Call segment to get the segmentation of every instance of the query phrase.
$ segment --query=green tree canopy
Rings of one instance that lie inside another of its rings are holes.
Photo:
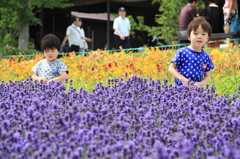
[[[178,21],[181,9],[188,3],[188,0],[154,0],[152,1],[153,5],[160,2],[160,6],[159,10],[160,14],[158,15],[156,15],[155,19],[156,23],[160,26],[146,26],[140,23],[138,29],[147,31],[149,35],[158,35],[159,37],[159,39],[163,39],[167,44],[171,44],[174,40],[173,36],[176,35],[178,35],[179,30],[178,27]],[[205,8],[204,7],[203,1],[199,0],[199,4],[197,9],[201,8]]]
[[[4,36],[3,37],[0,41],[0,46],[13,45],[11,46],[16,45],[16,40],[23,31],[24,33],[24,26],[25,28],[31,25],[41,24],[41,23],[40,19],[36,18],[35,14],[44,8],[54,8],[56,7],[61,8],[65,8],[73,5],[66,2],[69,0],[1,0],[0,3],[0,34]],[[33,9],[38,10],[35,12],[33,12]],[[26,42],[28,43],[28,39]],[[27,32],[28,30],[25,29]]]

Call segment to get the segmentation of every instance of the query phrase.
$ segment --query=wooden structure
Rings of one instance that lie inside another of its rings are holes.
[[[102,47],[103,41],[107,41],[108,45],[110,49],[114,46],[113,33],[113,27],[112,29],[113,22],[110,18],[110,13],[118,13],[118,8],[125,7],[127,11],[127,15],[132,15],[136,23],[138,23],[136,16],[144,16],[144,23],[149,26],[153,26],[155,22],[155,14],[159,14],[159,4],[152,4],[152,0],[69,0],[69,4],[70,3],[74,4],[74,6],[63,9],[59,8],[49,9],[44,9],[36,16],[41,19],[43,26],[30,26],[30,36],[35,39],[35,41],[39,46],[41,40],[43,36],[49,33],[53,33],[57,35],[62,41],[66,33],[66,29],[70,24],[70,20],[72,15],[71,13],[72,11],[84,13],[106,13],[106,20],[96,18],[96,19],[87,18],[83,18],[83,27],[85,31],[86,37],[94,38],[94,44],[89,44],[94,50]]]

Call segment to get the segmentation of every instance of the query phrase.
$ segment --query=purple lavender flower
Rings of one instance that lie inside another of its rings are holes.
[[[163,145],[163,144],[158,141],[158,142],[155,143],[156,158],[157,159],[168,159],[169,157],[169,155],[165,149]]]
[[[111,79],[110,84],[113,80],[113,85],[105,86],[101,83],[98,83],[91,93],[81,88],[78,93],[74,87],[69,87],[68,91],[62,82],[56,82],[51,85],[41,82],[35,82],[30,79],[25,81],[14,81],[0,83],[0,158],[52,158],[89,158],[93,159],[98,158],[166,158],[214,158],[236,158],[239,154],[239,105],[240,101],[234,93],[230,99],[226,96],[218,97],[215,93],[215,86],[209,87],[207,89],[195,87],[191,89],[184,87],[179,88],[169,85],[167,79],[161,84],[160,80],[156,80],[134,76],[126,81],[122,79]]]

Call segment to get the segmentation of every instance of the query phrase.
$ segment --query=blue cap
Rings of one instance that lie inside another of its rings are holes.
[[[124,7],[120,7],[118,11],[126,11]]]

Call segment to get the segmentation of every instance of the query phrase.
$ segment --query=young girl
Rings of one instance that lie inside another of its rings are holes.
[[[210,57],[207,53],[202,50],[203,46],[208,42],[211,37],[212,30],[210,25],[204,18],[200,17],[194,19],[189,25],[187,29],[187,35],[190,42],[190,46],[185,47],[178,50],[174,58],[171,62],[171,64],[169,68],[169,72],[175,77],[175,85],[179,86],[183,84],[187,85],[189,81],[193,81],[195,86],[204,86],[209,82],[210,78],[210,70],[214,69],[214,66]]]
[[[63,62],[58,59],[57,58],[59,51],[60,51],[61,43],[59,39],[59,38],[52,34],[48,34],[42,39],[41,44],[42,51],[44,52],[45,59],[39,61],[32,69],[33,73],[32,78],[35,80],[47,82],[54,81],[64,81],[66,80],[68,71],[66,66]]]
[[[236,15],[236,10],[235,12],[237,1],[238,0],[225,0],[225,3],[223,7],[224,19],[226,27],[226,33],[229,33],[231,28],[231,24],[233,20],[234,22]]]

